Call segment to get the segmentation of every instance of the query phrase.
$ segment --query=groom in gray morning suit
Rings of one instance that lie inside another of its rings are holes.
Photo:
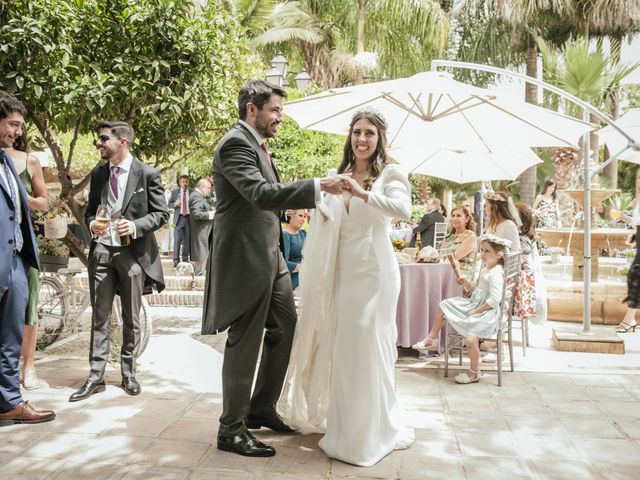
[[[265,427],[283,433],[292,431],[277,414],[275,408],[281,392],[288,364],[296,320],[290,277],[279,247],[281,232],[279,213],[281,209],[312,208],[320,198],[320,190],[338,194],[342,189],[340,177],[302,180],[282,185],[264,140],[275,135],[281,122],[282,102],[286,92],[263,81],[248,82],[240,91],[238,101],[240,119],[225,136],[217,147],[213,163],[213,170],[217,204],[205,289],[202,334],[213,334],[228,329],[222,373],[223,393],[223,407],[218,434],[217,448],[248,456],[271,456],[276,453],[273,448],[255,439],[246,429]],[[253,395],[251,390],[261,342],[262,355]]]

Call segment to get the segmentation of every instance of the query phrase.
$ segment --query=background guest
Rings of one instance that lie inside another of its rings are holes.
[[[520,240],[520,235],[516,221],[510,209],[507,195],[503,192],[486,192],[485,210],[487,215],[487,222],[485,232],[510,241],[510,252],[515,253],[521,251]]]
[[[181,175],[179,182],[179,187],[173,190],[169,199],[169,205],[173,205],[174,211],[173,223],[175,224],[174,231],[173,261],[175,268],[182,258],[182,262],[188,262],[190,255],[190,247],[189,196],[193,193],[194,189],[189,187],[189,177],[186,175]]]
[[[435,224],[439,222],[444,222],[444,218],[441,212],[441,201],[437,198],[430,198],[427,203],[427,213],[422,218],[420,222],[413,230],[413,235],[409,246],[414,248],[418,232],[419,234],[420,232],[422,245],[424,247],[433,245],[435,230]]]
[[[25,188],[30,211],[47,209],[48,205],[47,192],[41,165],[36,156],[30,154],[30,146],[25,131],[14,143],[12,148],[6,148],[5,152],[13,162],[15,168]],[[29,296],[26,314],[22,346],[22,372],[23,386],[28,390],[39,388],[39,383],[36,373],[34,363],[38,324],[38,314],[37,310],[40,284],[39,272],[36,268],[28,267],[27,278],[29,290]]]
[[[525,203],[517,203],[516,205],[522,224],[520,228],[521,262],[521,267],[515,292],[514,305],[514,315],[524,320],[532,318],[536,316],[536,294],[535,267],[533,257],[534,240],[535,236],[534,219],[531,209]]]
[[[475,221],[469,210],[463,206],[457,206],[452,209],[450,221],[450,231],[443,241],[438,252],[444,257],[452,252],[460,263],[462,275],[472,280],[475,276],[475,271],[477,244],[477,237],[475,233],[476,226]]]
[[[536,223],[539,228],[556,228],[561,226],[560,213],[557,198],[557,183],[552,179],[550,178],[544,181],[540,194],[535,199],[532,207],[535,213]]]
[[[189,198],[190,222],[190,253],[195,275],[204,275],[206,263],[210,250],[209,240],[213,226],[215,211],[212,205],[208,200],[211,192],[211,183],[206,178],[202,178],[197,184],[196,188]]]
[[[628,290],[627,296],[623,301],[627,303],[628,309],[623,319],[616,329],[617,333],[625,333],[631,331],[635,332],[637,326],[637,322],[635,317],[637,312],[640,307],[640,248],[639,244],[640,238],[640,168],[636,169],[635,197],[632,204],[633,206],[632,216],[623,215],[622,219],[630,225],[636,228],[635,238],[636,244],[636,255],[629,269],[627,277]]]
[[[283,237],[284,257],[289,271],[291,275],[292,288],[295,290],[298,286],[299,282],[299,273],[300,263],[302,259],[302,250],[306,237],[306,231],[301,229],[307,218],[307,211],[302,209],[290,211],[288,218],[288,224],[283,231]]]

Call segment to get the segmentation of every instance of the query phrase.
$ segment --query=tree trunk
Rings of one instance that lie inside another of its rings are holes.
[[[523,172],[520,176],[520,201],[532,207],[536,194],[537,176],[537,167],[534,165]],[[537,79],[537,48],[531,38],[527,54],[526,75]],[[525,89],[525,102],[533,104],[537,104],[537,86],[526,82]]]
[[[357,37],[357,54],[361,53],[365,51],[365,6],[366,0],[358,0],[358,8]],[[362,68],[359,68],[358,67],[354,84],[359,85],[364,83],[364,72]]]
[[[300,48],[304,57],[304,66],[315,84],[324,89],[339,87],[335,71],[332,64],[329,52],[327,50],[326,45],[320,44],[312,44],[305,42],[300,42]]]
[[[618,178],[618,160],[615,160],[606,167],[605,166],[604,173],[605,177],[610,188],[615,189],[617,188]],[[620,93],[619,89],[615,89],[610,93],[611,104],[610,115],[613,120],[617,120],[620,114]],[[613,57],[612,59],[614,64],[619,64],[620,60],[621,49],[612,48]],[[611,42],[618,42],[620,45],[622,41],[622,35],[615,35]],[[605,148],[605,154],[604,161],[608,160],[610,154],[618,152],[608,152]]]

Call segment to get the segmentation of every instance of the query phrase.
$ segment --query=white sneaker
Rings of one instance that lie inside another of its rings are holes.
[[[496,363],[497,361],[497,355],[494,353],[490,352],[488,353],[487,353],[481,357],[481,362],[484,363]]]

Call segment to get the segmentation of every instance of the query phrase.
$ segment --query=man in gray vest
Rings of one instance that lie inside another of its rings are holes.
[[[85,221],[93,237],[89,254],[88,274],[92,314],[92,327],[90,357],[90,374],[83,386],[69,397],[70,402],[80,401],[105,390],[104,375],[110,349],[109,331],[111,310],[115,294],[119,293],[122,305],[123,335],[121,358],[122,387],[128,395],[138,395],[142,389],[135,377],[137,347],[140,341],[139,315],[143,293],[150,293],[153,286],[158,291],[164,290],[164,280],[158,248],[153,232],[167,223],[169,215],[159,171],[133,157],[129,150],[134,140],[134,130],[129,124],[119,121],[101,123],[97,128],[96,146],[105,162],[92,169],[88,204],[85,213]],[[97,220],[97,210],[100,205],[108,205],[111,217],[110,223],[103,227]]]
[[[342,179],[338,176],[319,179],[309,179],[282,184],[265,142],[266,138],[274,137],[281,122],[284,90],[259,80],[249,82],[240,90],[238,101],[240,119],[223,138],[217,148],[213,163],[213,173],[217,201],[212,243],[206,279],[202,334],[212,334],[228,329],[222,374],[223,392],[223,407],[217,441],[218,449],[248,456],[272,456],[276,452],[273,448],[255,439],[246,429],[266,427],[277,432],[287,433],[292,431],[277,414],[275,407],[281,392],[288,365],[296,319],[290,276],[279,246],[281,234],[280,209],[313,208],[320,199],[320,192],[338,193],[342,192]],[[262,356],[253,394],[252,385],[261,343]]]

